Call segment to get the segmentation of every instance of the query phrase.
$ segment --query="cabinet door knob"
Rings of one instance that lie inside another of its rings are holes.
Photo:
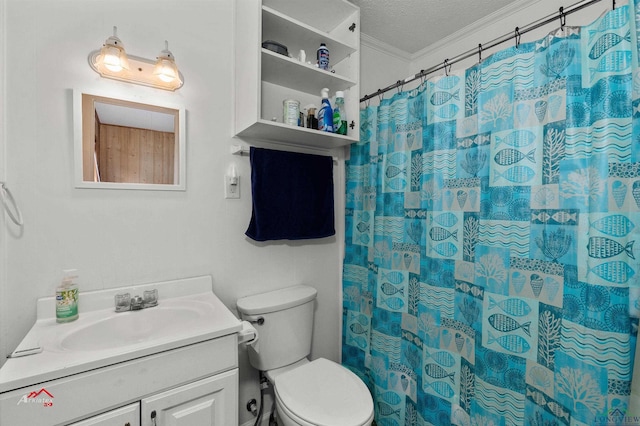
[[[152,423],[152,426],[156,426],[157,425],[156,421],[156,417],[157,415],[155,410],[153,410],[150,414],[151,419]]]
[[[127,421],[127,424],[126,422],[124,426],[131,426],[129,421],[128,423]]]
[[[350,31],[353,32],[354,32],[356,28],[356,24],[354,23],[353,22],[349,28]]]

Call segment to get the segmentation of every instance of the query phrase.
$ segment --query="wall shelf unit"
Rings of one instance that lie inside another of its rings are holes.
[[[234,135],[247,141],[258,140],[307,147],[329,149],[349,145],[359,140],[359,71],[360,22],[359,8],[344,0],[325,0],[321,2],[306,0],[236,0],[235,5],[235,25],[234,29],[235,59],[234,81],[235,101]],[[321,106],[320,90],[329,87],[332,104],[337,90],[345,92],[345,109],[349,123],[354,122],[354,128],[349,128],[347,136],[283,124],[283,101],[288,98],[300,101],[301,109],[308,105]],[[324,42],[329,49],[331,71],[321,70],[315,66],[317,48]],[[288,47],[289,57],[262,48],[262,41],[273,40]],[[301,49],[306,52],[306,61],[302,62],[297,59]]]

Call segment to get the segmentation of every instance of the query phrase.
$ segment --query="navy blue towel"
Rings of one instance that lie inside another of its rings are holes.
[[[278,240],[285,239],[292,240],[322,238],[335,234],[333,183],[333,162],[331,157],[250,147],[252,202],[252,217],[245,235],[257,241]]]

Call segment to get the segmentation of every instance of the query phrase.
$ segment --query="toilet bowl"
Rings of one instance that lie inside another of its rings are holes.
[[[277,417],[281,426],[370,426],[373,420],[374,409],[371,395],[367,387],[357,375],[339,364],[328,359],[320,358],[310,361],[311,338],[316,290],[308,286],[300,285],[244,298],[237,300],[237,307],[243,319],[254,324],[259,338],[248,349],[251,364],[263,372],[274,387]]]
[[[278,418],[286,426],[367,426],[371,424],[373,419],[373,403],[367,387],[355,374],[335,362],[323,358],[319,358],[311,362],[307,362],[276,377],[274,385]]]

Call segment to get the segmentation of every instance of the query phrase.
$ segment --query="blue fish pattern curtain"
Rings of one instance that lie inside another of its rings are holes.
[[[637,64],[640,8],[632,3],[608,11],[589,26],[560,28],[537,41],[504,49],[470,68],[425,80],[417,89],[399,93],[361,111],[360,142],[352,146],[346,172],[346,252],[343,270],[343,331],[342,362],[366,382],[374,398],[377,426],[451,425],[603,425],[627,414],[640,310],[639,258],[640,204],[640,75]]]

